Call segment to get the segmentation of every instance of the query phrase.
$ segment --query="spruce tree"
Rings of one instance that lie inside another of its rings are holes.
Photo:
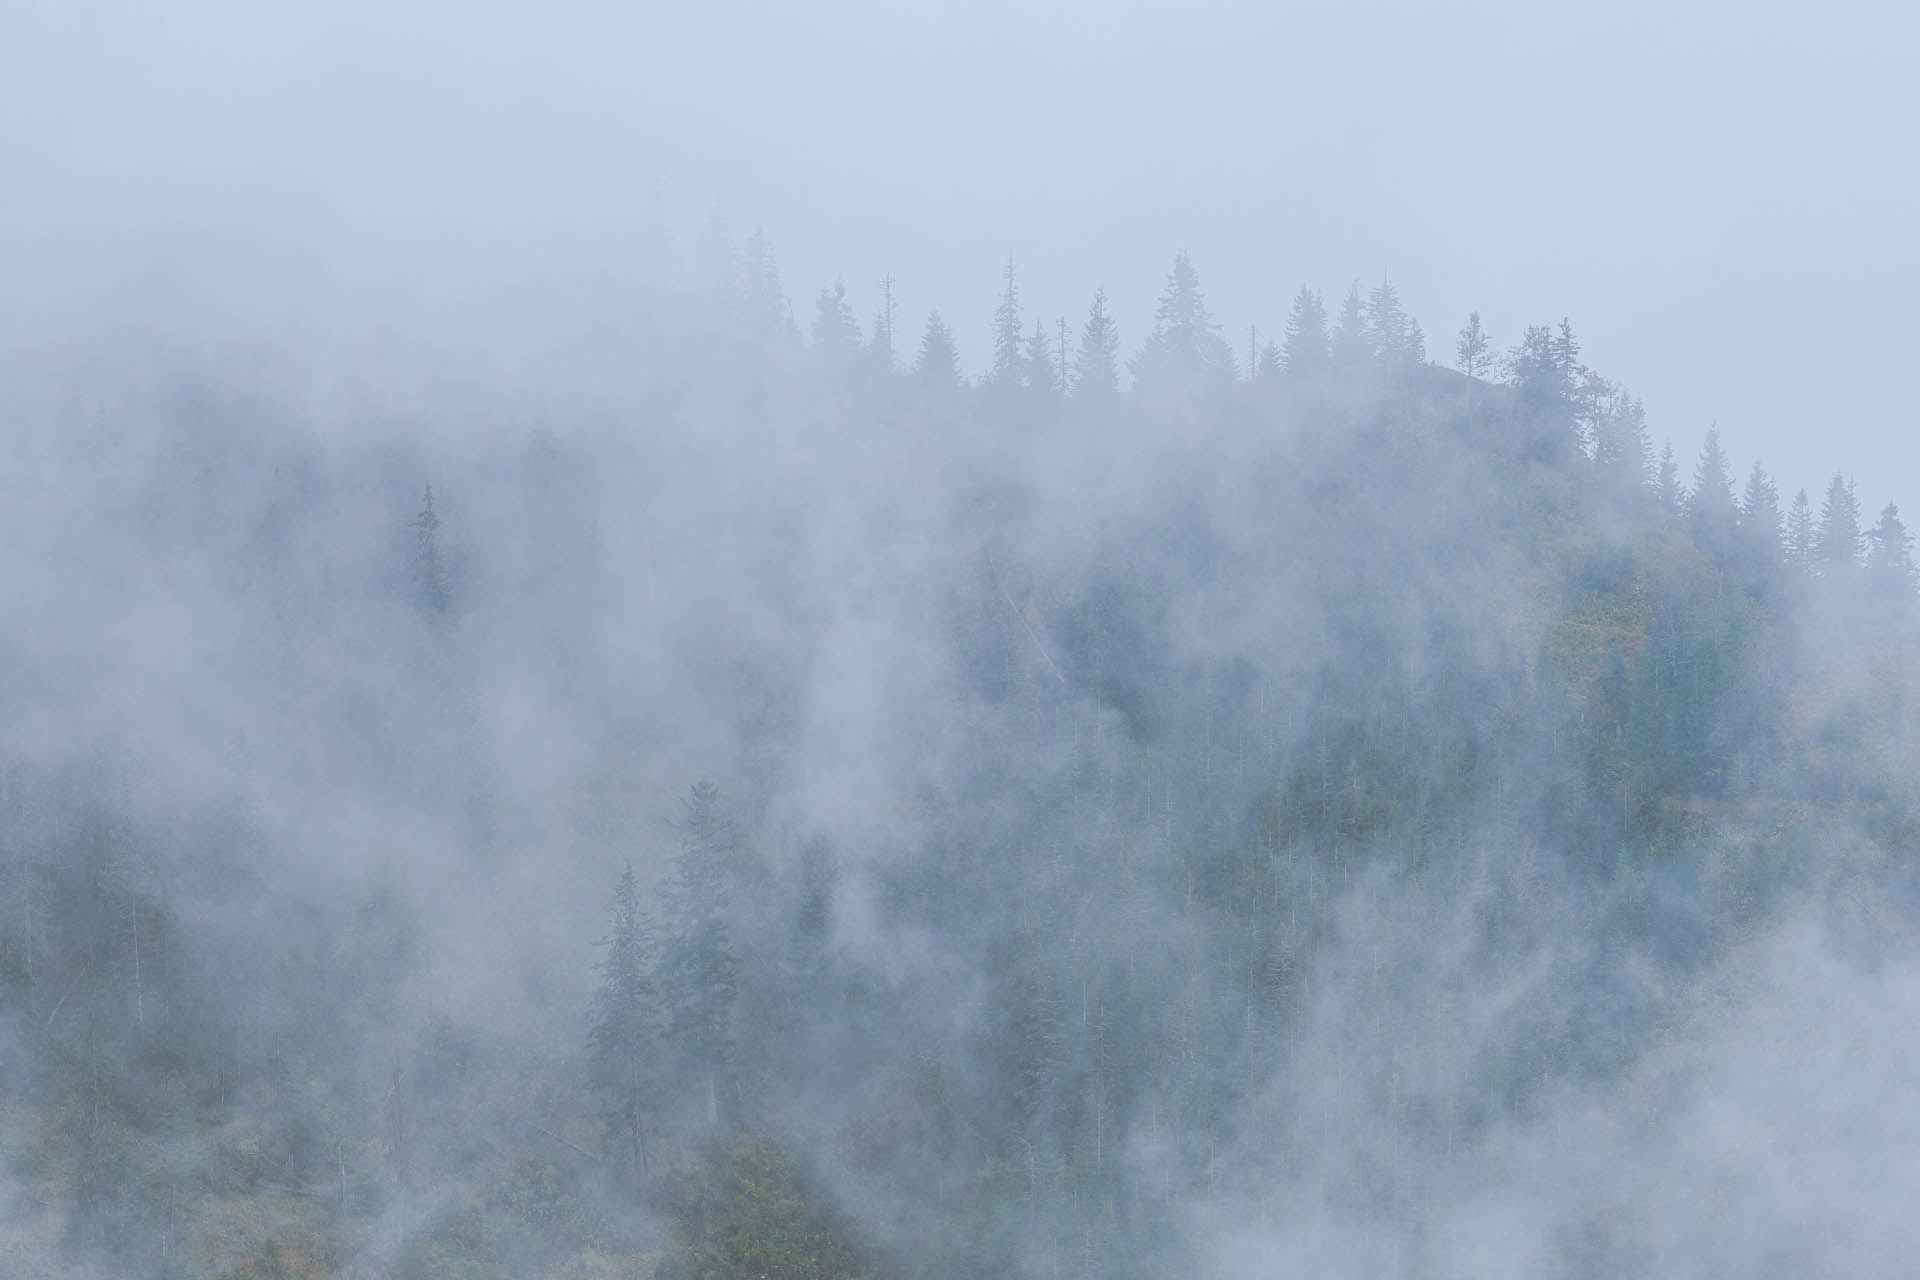
[[[1403,370],[1424,362],[1424,339],[1400,302],[1397,289],[1384,277],[1368,296],[1365,313],[1367,339],[1376,360],[1388,370]]]
[[[1359,283],[1355,280],[1346,296],[1330,339],[1331,364],[1344,376],[1352,377],[1368,369],[1373,364],[1373,352],[1368,335],[1364,300]]]
[[[1681,495],[1678,479],[1678,468],[1670,439],[1663,446],[1658,467],[1655,491],[1657,502],[1662,510],[1673,514],[1681,508]]]
[[[1861,539],[1859,506],[1852,483],[1836,473],[1830,483],[1822,510],[1815,542],[1815,557],[1823,572],[1832,573],[1858,566]]]
[[[1254,370],[1254,376],[1262,381],[1283,378],[1285,371],[1284,355],[1280,346],[1270,338],[1260,344]]]
[[[1051,395],[1057,391],[1054,363],[1050,347],[1051,340],[1042,321],[1036,316],[1031,335],[1027,342],[1024,375],[1027,389],[1039,396]]]
[[[1788,563],[1802,572],[1812,571],[1817,537],[1809,496],[1804,488],[1798,490],[1790,506],[1786,524],[1785,552]]]
[[[1687,513],[1697,541],[1712,554],[1723,556],[1730,553],[1738,518],[1729,463],[1720,442],[1717,424],[1709,427],[1695,471],[1693,484],[1686,501]]]
[[[950,329],[935,309],[929,313],[914,373],[917,380],[925,386],[943,391],[957,388],[961,382],[956,347]]]
[[[422,610],[434,621],[444,620],[451,613],[452,599],[451,579],[439,543],[440,522],[430,484],[425,486],[421,507],[412,523],[413,541],[412,571],[417,599]]]
[[[1912,592],[1915,581],[1915,566],[1912,554],[1913,538],[1901,519],[1896,504],[1889,502],[1883,509],[1876,524],[1866,535],[1868,549],[1865,566],[1876,584],[1896,594],[1901,599]]]
[[[785,294],[777,261],[770,244],[762,230],[757,227],[745,246],[743,265],[743,292],[747,321],[750,331],[765,340],[793,340],[797,338],[790,306]]]
[[[816,311],[811,333],[813,344],[831,357],[849,360],[859,349],[861,340],[859,327],[847,298],[844,283],[837,280],[831,288],[822,288],[816,299]]]
[[[1081,335],[1073,372],[1074,393],[1082,397],[1101,397],[1118,391],[1120,341],[1117,328],[1109,312],[1104,286],[1096,290]]]
[[[600,980],[594,997],[593,1019],[588,1046],[589,1081],[598,1096],[608,1140],[624,1149],[636,1178],[645,1174],[647,1161],[646,1137],[656,1099],[659,1063],[660,1010],[652,973],[655,958],[652,926],[641,905],[634,870],[629,863],[615,887],[609,933],[597,943],[605,952],[597,967]]]
[[[1644,492],[1647,485],[1651,450],[1643,405],[1639,398],[1622,393],[1612,393],[1596,400],[1596,411],[1591,430],[1594,450],[1593,460],[1602,482],[1615,497],[1624,498]]]
[[[1234,376],[1234,356],[1206,305],[1190,255],[1183,249],[1177,255],[1157,304],[1154,329],[1132,366],[1137,380],[1148,384],[1161,383],[1175,384],[1226,380]]]
[[[1739,514],[1742,537],[1758,567],[1771,569],[1779,564],[1782,556],[1782,515],[1777,487],[1757,460],[1751,470],[1743,493]]]
[[[705,780],[695,784],[683,801],[678,848],[668,889],[668,934],[660,963],[661,985],[667,1012],[667,1030],[681,1085],[694,1096],[709,1126],[721,1122],[723,1102],[732,1096],[732,1076],[737,1057],[732,1014],[738,994],[738,962],[731,939],[730,887],[741,846],[721,808],[716,784]]]
[[[1280,357],[1282,370],[1290,377],[1305,380],[1323,376],[1331,364],[1325,307],[1318,292],[1303,285],[1294,298],[1286,326]]]
[[[993,356],[985,383],[991,387],[1006,389],[1020,386],[1024,372],[1023,341],[1018,288],[1013,257],[1009,256],[1003,269],[1003,289],[995,314],[993,333]]]

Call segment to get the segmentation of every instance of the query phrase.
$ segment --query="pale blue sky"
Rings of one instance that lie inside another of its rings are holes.
[[[1850,470],[1870,511],[1892,496],[1920,515],[1920,457],[1906,376],[1920,327],[1920,204],[1911,131],[1920,114],[1920,22],[1905,4],[1383,3],[1149,5],[635,4],[112,3],[0,0],[0,262],[24,304],[3,330],[41,335],[99,320],[129,275],[222,299],[221,312],[312,334],[362,296],[341,279],[420,297],[491,274],[508,281],[635,254],[665,233],[683,242],[717,204],[741,231],[766,226],[803,319],[815,288],[843,275],[865,321],[892,271],[908,328],[938,305],[975,367],[985,351],[999,263],[1013,253],[1033,312],[1078,320],[1095,286],[1108,286],[1127,340],[1138,340],[1172,252],[1185,245],[1229,334],[1278,327],[1300,282],[1332,294],[1390,272],[1439,356],[1471,307],[1504,343],[1528,324],[1570,315],[1593,363],[1643,394],[1657,435],[1672,435],[1686,462],[1715,418],[1742,468],[1760,455],[1790,488]]]

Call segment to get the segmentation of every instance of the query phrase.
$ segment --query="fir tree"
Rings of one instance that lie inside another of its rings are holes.
[[[1876,524],[1866,535],[1867,546],[1866,567],[1874,582],[1902,599],[1913,591],[1915,580],[1915,566],[1912,554],[1913,537],[1900,518],[1897,506],[1890,501],[1883,509]]]
[[[1592,424],[1593,460],[1603,483],[1615,496],[1624,497],[1643,492],[1647,484],[1650,459],[1650,444],[1643,406],[1639,398],[1616,392],[1596,399],[1597,410]]]
[[[661,984],[667,1011],[667,1029],[683,1084],[699,1092],[708,1126],[721,1121],[723,1100],[731,1096],[731,1077],[736,1060],[733,1012],[738,993],[738,963],[731,940],[730,887],[740,847],[732,826],[721,810],[716,785],[704,780],[694,785],[683,804],[678,850],[668,891],[668,938],[660,959]]]
[[[1254,377],[1263,380],[1272,380],[1282,378],[1285,374],[1284,356],[1280,346],[1270,338],[1260,344],[1254,370]]]
[[[1132,366],[1137,380],[1151,383],[1162,381],[1177,383],[1231,378],[1235,372],[1233,354],[1206,306],[1190,256],[1184,249],[1177,254],[1157,305],[1154,329]]]
[[[602,1118],[610,1141],[625,1149],[635,1177],[645,1174],[647,1159],[646,1134],[657,1087],[660,1013],[652,973],[655,958],[652,927],[640,903],[635,873],[629,863],[615,887],[609,933],[598,944],[605,952],[597,967],[600,979],[595,995],[588,1049],[589,1080],[600,1100]]]
[[[1709,427],[1695,470],[1693,485],[1687,496],[1686,508],[1696,538],[1704,548],[1717,555],[1726,555],[1731,549],[1738,518],[1729,463],[1720,442],[1717,424]]]
[[[1003,269],[1003,288],[994,319],[992,360],[986,380],[988,386],[1005,389],[1020,385],[1024,369],[1023,341],[1018,288],[1013,257],[1009,256]]]
[[[745,246],[743,265],[743,293],[748,325],[752,332],[764,339],[794,339],[796,335],[790,306],[785,294],[777,261],[769,242],[761,229],[757,227]]]
[[[1816,543],[1816,531],[1809,496],[1803,487],[1798,490],[1790,506],[1786,524],[1785,552],[1788,563],[1800,571],[1807,572],[1813,568]]]
[[[1313,379],[1324,375],[1331,362],[1325,307],[1318,292],[1303,285],[1294,298],[1286,326],[1280,359],[1283,371],[1290,377],[1297,379]]]
[[[1365,312],[1367,340],[1376,360],[1390,370],[1401,370],[1424,362],[1424,338],[1417,338],[1418,331],[1400,302],[1397,289],[1384,277],[1368,296]]]
[[[1750,471],[1742,497],[1739,514],[1742,537],[1759,567],[1771,569],[1780,562],[1782,554],[1782,515],[1777,487],[1757,460]]]
[[[1370,367],[1373,361],[1373,352],[1368,336],[1364,301],[1359,283],[1355,280],[1347,293],[1330,339],[1330,357],[1332,365],[1345,376],[1353,377]]]
[[[813,344],[831,356],[844,359],[852,357],[860,347],[861,338],[858,324],[847,298],[843,281],[836,281],[831,288],[822,288],[816,299],[816,311],[811,333]]]
[[[1671,513],[1678,512],[1681,504],[1681,495],[1678,479],[1678,469],[1671,442],[1667,441],[1663,446],[1658,467],[1655,491],[1657,502],[1662,510]]]
[[[961,383],[956,346],[950,330],[938,312],[934,310],[929,313],[914,371],[915,377],[925,386],[942,390],[956,389]]]
[[[1857,566],[1861,539],[1859,506],[1852,483],[1836,473],[1830,483],[1822,510],[1815,542],[1815,558],[1825,572],[1832,573]]]
[[[412,524],[413,544],[412,569],[417,598],[423,611],[433,620],[443,620],[450,614],[452,603],[451,579],[439,543],[440,522],[436,509],[430,483],[425,488],[421,507]]]
[[[1050,339],[1041,320],[1036,316],[1030,338],[1027,342],[1025,362],[1025,380],[1028,390],[1040,395],[1050,395],[1057,391],[1054,363],[1050,347]]]
[[[1118,390],[1120,341],[1117,328],[1109,312],[1104,286],[1098,288],[1090,305],[1088,317],[1082,329],[1079,348],[1074,364],[1073,377],[1075,395],[1085,397],[1099,397],[1113,394]]]
[[[893,294],[894,277],[889,274],[881,279],[882,303],[876,315],[868,348],[869,360],[876,372],[887,376],[895,372],[894,320],[895,308]]]

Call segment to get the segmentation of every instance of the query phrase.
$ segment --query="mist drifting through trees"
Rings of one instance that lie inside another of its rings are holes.
[[[1028,325],[1010,263],[977,384],[957,372],[960,335],[935,313],[913,364],[827,288],[802,339],[764,235],[742,256],[717,229],[704,263],[542,383],[543,407],[303,409],[280,385],[193,360],[97,366],[58,404],[15,419],[7,543],[16,611],[8,670],[4,951],[10,1250],[47,1274],[534,1274],[560,1266],[659,1275],[1702,1274],[1898,1268],[1909,1074],[1897,1012],[1911,1002],[1913,560],[1897,507],[1868,524],[1846,479],[1789,507],[1760,467],[1737,489],[1716,431],[1681,486],[1661,474],[1641,401],[1586,365],[1569,321],[1527,329],[1498,358],[1476,315],[1453,343],[1466,374],[1436,365],[1389,281],[1329,308],[1305,287],[1268,359],[1235,357],[1183,252],[1122,376],[1103,292],[1077,322]]]
[[[1411,19],[1370,74],[1315,97],[1308,66],[1339,24],[1289,10],[1287,75],[1223,54],[1256,135],[1216,172],[1179,102],[1205,98],[1184,44],[1134,66],[1115,27],[919,54],[879,13],[763,14],[703,54],[699,14],[567,17],[606,38],[581,49],[485,7],[358,40],[358,17],[245,22],[216,5],[159,25],[32,16],[22,48],[110,55],[128,99],[104,104],[0,50],[0,102],[46,107],[41,126],[0,121],[0,160],[25,182],[0,214],[16,283],[0,327],[0,1275],[42,1277],[617,1277],[842,1280],[1899,1275],[1909,1271],[1920,1130],[1920,877],[1920,594],[1897,472],[1833,439],[1818,480],[1733,412],[1692,422],[1608,369],[1622,332],[1694,294],[1588,318],[1575,273],[1567,304],[1514,324],[1514,277],[1625,248],[1572,236],[1552,215],[1563,153],[1611,155],[1609,128],[1495,138],[1538,184],[1540,233],[1456,316],[1428,308],[1438,271],[1378,243],[1383,187],[1341,185],[1362,139],[1427,119],[1445,35]],[[1269,169],[1351,208],[1350,266],[1322,280],[1323,244],[1268,288],[1287,236],[1236,262],[1200,216],[1146,259],[1102,250],[1212,204],[1246,206],[1295,234],[1314,219],[1271,196]],[[670,235],[661,175],[778,146],[887,169],[854,199],[831,164],[775,200]],[[949,121],[952,66],[991,66],[964,100],[1019,99],[1022,122],[978,149]],[[1166,168],[1091,218],[1059,192],[1110,169],[1115,138]],[[1368,177],[1438,222],[1469,177],[1373,159]],[[1580,196],[1625,225],[1629,191],[1697,189],[1653,167],[1607,186],[1594,160]],[[985,257],[967,250],[998,206],[961,190],[1014,190],[1034,211]],[[1098,126],[1074,153],[1053,115],[1094,69]],[[1709,376],[1721,335],[1699,331],[1688,402],[1752,405]],[[1842,311],[1860,346],[1833,393],[1871,380],[1883,327]],[[1863,235],[1902,206],[1858,198]],[[1042,43],[1051,77],[1011,94]],[[1827,330],[1795,312],[1809,354]]]

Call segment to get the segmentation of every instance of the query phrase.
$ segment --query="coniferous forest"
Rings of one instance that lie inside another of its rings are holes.
[[[1275,336],[1229,341],[1185,252],[1167,272],[1150,332],[1121,333],[1101,290],[1078,319],[1029,315],[1011,259],[992,316],[857,317],[839,284],[791,302],[768,241],[713,235],[696,266],[653,294],[587,307],[543,408],[460,399],[362,405],[266,366],[154,355],[91,367],[61,397],[20,403],[7,427],[0,742],[0,1272],[24,1276],[804,1278],[1895,1275],[1907,1269],[1916,1101],[1920,622],[1910,536],[1895,506],[1863,511],[1844,470],[1811,495],[1733,468],[1736,423],[1691,458],[1660,451],[1639,398],[1588,364],[1569,320],[1490,335],[1477,314],[1429,339],[1389,282],[1275,299]]]

